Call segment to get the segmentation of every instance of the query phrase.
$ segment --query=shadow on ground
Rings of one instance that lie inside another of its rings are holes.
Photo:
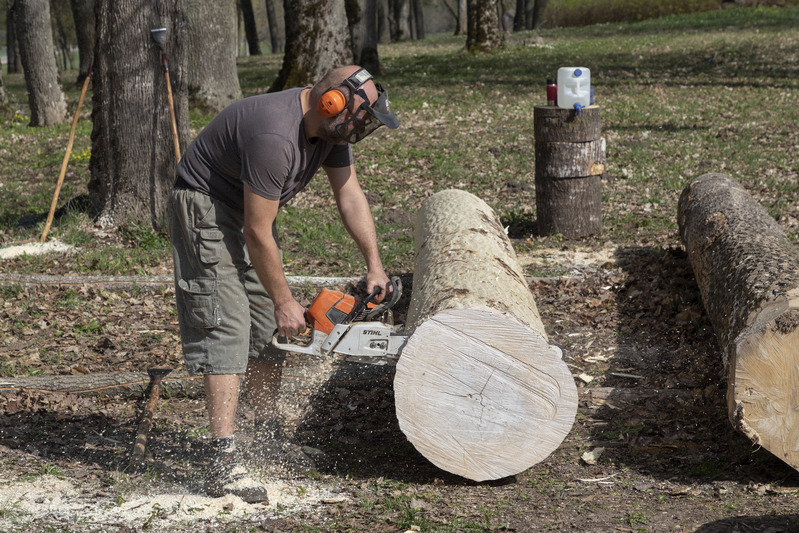
[[[593,446],[607,448],[605,459],[656,479],[693,483],[709,483],[729,480],[745,483],[768,483],[780,478],[790,484],[799,484],[797,473],[768,452],[752,445],[744,436],[733,430],[727,416],[726,397],[726,373],[715,335],[705,314],[689,262],[684,250],[643,247],[624,247],[616,252],[616,263],[621,269],[618,285],[598,274],[601,287],[613,286],[616,310],[616,331],[605,332],[617,338],[604,337],[606,347],[615,342],[615,349],[604,365],[600,391],[592,392],[590,387],[582,389],[580,408],[588,415],[582,423],[590,432]],[[579,364],[585,364],[593,352],[573,353]]]

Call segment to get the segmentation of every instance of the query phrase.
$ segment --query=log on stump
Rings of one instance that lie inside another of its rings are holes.
[[[605,171],[605,141],[601,136],[600,107],[590,106],[583,109],[579,115],[574,111],[551,106],[535,106],[534,111],[535,160],[536,209],[539,235],[559,233],[567,237],[581,237],[595,233],[601,229],[601,177]]]
[[[786,236],[778,224],[741,186],[726,175],[713,173],[701,176],[683,190],[678,205],[679,230],[700,289],[704,305],[717,336],[729,377],[727,393],[728,413],[732,424],[755,443],[762,446],[794,468],[799,470],[799,406],[795,398],[799,382],[799,250]]]
[[[476,481],[497,479],[516,474],[547,458],[561,443],[572,427],[577,407],[576,386],[558,348],[549,343],[534,300],[510,242],[497,216],[482,200],[464,191],[448,190],[437,193],[425,201],[417,217],[415,232],[416,255],[411,302],[406,327],[410,335],[398,361],[394,381],[395,405],[400,428],[416,449],[439,468]]]

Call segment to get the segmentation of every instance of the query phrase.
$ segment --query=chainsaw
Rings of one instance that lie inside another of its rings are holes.
[[[402,296],[402,285],[399,277],[392,277],[390,281],[394,292],[378,305],[373,299],[383,290],[378,286],[368,295],[361,299],[357,299],[353,296],[325,288],[316,296],[306,313],[307,330],[300,335],[289,339],[275,335],[272,340],[273,347],[297,353],[315,355],[340,354],[346,361],[379,365],[396,363],[400,352],[407,339],[403,325],[395,325],[391,309]]]

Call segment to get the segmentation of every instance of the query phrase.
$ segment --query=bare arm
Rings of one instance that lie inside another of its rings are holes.
[[[279,201],[269,200],[258,195],[245,186],[244,191],[244,234],[250,258],[261,282],[274,302],[275,308],[275,317],[279,336],[295,336],[305,330],[305,310],[293,297],[284,274],[278,246],[271,231],[278,211]]]
[[[354,166],[347,167],[324,167],[331,185],[344,226],[359,248],[365,260],[367,269],[367,291],[371,292],[376,285],[391,290],[389,281],[383,267],[378,248],[376,230],[367,199],[357,179]],[[385,289],[375,298],[378,302],[382,301],[387,293]]]

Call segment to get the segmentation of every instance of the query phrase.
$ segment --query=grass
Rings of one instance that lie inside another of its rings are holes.
[[[676,207],[680,192],[693,179],[706,172],[724,172],[741,182],[781,225],[795,243],[799,226],[799,193],[796,161],[799,73],[799,7],[713,10],[649,20],[510,34],[505,48],[490,54],[466,55],[463,38],[437,34],[424,41],[381,46],[382,81],[403,124],[397,131],[382,130],[354,147],[359,176],[369,197],[378,228],[384,261],[389,271],[408,272],[413,268],[412,218],[425,197],[445,188],[462,188],[484,198],[508,226],[518,250],[525,253],[582,245],[556,236],[536,235],[532,107],[545,104],[544,81],[564,65],[590,66],[607,145],[607,173],[603,180],[603,232],[582,244],[677,246]],[[62,159],[69,127],[27,128],[24,83],[19,75],[5,76],[14,112],[0,131],[0,150],[7,164],[0,173],[0,238],[7,242],[35,238],[40,233]],[[97,238],[91,223],[78,209],[55,221],[51,234],[77,246],[81,253],[64,256],[31,256],[3,262],[1,269],[18,272],[68,271],[121,275],[162,273],[171,262],[168,239],[136,224],[121,229],[107,242]],[[279,217],[288,274],[353,275],[363,273],[362,259],[341,225],[325,179],[319,177]],[[88,108],[84,110],[60,203],[86,193],[91,127]],[[279,70],[281,58],[269,55],[240,60],[240,78],[245,96],[264,91]],[[195,133],[212,118],[192,112],[191,125]],[[77,89],[69,87],[69,102],[77,101]]]

